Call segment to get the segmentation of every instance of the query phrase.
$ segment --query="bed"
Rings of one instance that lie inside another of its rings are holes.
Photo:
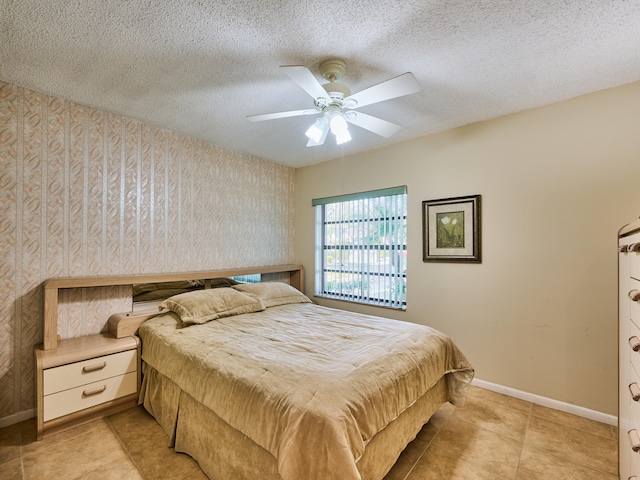
[[[142,346],[142,382],[139,400],[170,436],[170,446],[193,457],[211,479],[312,480],[381,480],[434,412],[447,402],[461,406],[473,376],[473,368],[448,336],[425,326],[318,306],[292,286],[281,282],[264,282],[193,291],[171,297],[160,304],[162,313],[144,322],[138,332]]]

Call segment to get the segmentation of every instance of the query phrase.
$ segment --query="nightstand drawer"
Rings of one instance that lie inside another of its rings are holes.
[[[123,352],[99,357],[83,361],[44,370],[43,385],[43,391],[44,395],[48,395],[120,375],[131,372],[137,371],[137,350],[130,350]]]
[[[43,421],[47,421],[106,402],[112,400],[137,392],[137,371],[127,373],[127,374],[105,379],[101,381],[95,382],[49,395],[44,397],[44,404]]]

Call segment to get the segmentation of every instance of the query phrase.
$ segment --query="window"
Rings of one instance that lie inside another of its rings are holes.
[[[312,203],[316,210],[316,295],[325,297],[400,309],[406,308],[406,237],[407,203],[406,186],[387,189],[316,199]]]

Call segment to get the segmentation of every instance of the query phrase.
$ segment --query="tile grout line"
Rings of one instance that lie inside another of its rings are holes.
[[[479,425],[475,424],[471,421],[462,418],[458,418],[458,421],[462,422],[466,424],[474,426],[479,429],[492,434],[502,437],[502,435],[496,432]],[[490,474],[497,475],[500,479],[511,480],[501,474],[491,471]],[[474,462],[469,460],[469,464],[475,467],[482,468],[482,467]],[[514,439],[513,437],[506,436],[506,438]],[[518,457],[518,466],[520,462],[520,457]],[[509,406],[505,408],[510,408]],[[516,473],[517,475],[517,468]]]
[[[535,415],[533,411],[535,404],[532,403],[532,408],[529,420],[534,417],[547,422],[552,423],[566,429],[572,429],[582,433],[588,433],[593,435],[602,439],[611,440],[617,445],[617,440],[612,426],[611,433],[614,433],[614,439],[609,438],[598,433],[589,432],[588,430],[570,425],[561,421],[556,419],[546,418],[543,416]],[[618,476],[598,467],[581,462],[577,462],[569,459],[569,463],[597,472],[601,473],[606,476],[612,476],[616,477]],[[533,447],[534,450],[539,450],[554,458],[561,458],[557,452],[543,448]],[[528,422],[527,427],[528,432],[530,422]],[[568,413],[568,415],[574,415],[569,413]]]
[[[531,402],[529,405],[529,409],[526,426],[521,448],[515,473],[514,480],[517,480],[520,466],[524,452],[525,446],[527,439],[530,424],[533,411],[533,405]]]
[[[453,413],[452,411],[446,418],[441,425],[436,431],[432,438],[427,443],[424,449],[413,464],[407,473],[402,480],[408,480],[411,474],[426,452],[444,426],[449,420]]]
[[[24,463],[24,437],[22,429],[22,424],[18,424],[19,447],[20,457],[20,463],[21,479],[26,480],[25,470]],[[20,422],[23,423],[25,422]]]
[[[440,426],[436,431],[431,439],[427,443],[422,452],[418,457],[402,480],[409,480],[409,477],[420,461],[431,445],[447,423],[451,418],[458,407],[455,407],[447,416]],[[436,409],[436,414],[438,411]],[[433,415],[430,417],[433,418]]]
[[[117,432],[111,423],[109,417],[105,417],[105,420],[111,430],[114,434],[118,441],[121,445],[127,456],[141,477],[145,480],[147,479],[138,466],[134,459],[132,458],[128,449],[124,444],[122,440]]]

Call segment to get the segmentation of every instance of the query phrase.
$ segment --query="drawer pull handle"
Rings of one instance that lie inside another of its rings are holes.
[[[628,432],[629,440],[630,438],[631,447],[634,452],[639,452],[640,450],[640,435],[639,435],[637,430],[633,429]]]
[[[636,336],[632,336],[634,337],[629,338],[629,344],[632,349],[632,350],[636,352],[640,350],[640,339]]]
[[[83,397],[87,397],[95,395],[102,393],[106,390],[106,385],[103,385],[103,386],[88,390],[83,391]]]
[[[640,386],[635,382],[631,384],[630,383],[629,387],[632,397],[633,400],[637,402],[640,401]]]
[[[640,242],[636,243],[634,243],[629,245],[627,249],[628,252],[640,252]]]
[[[626,253],[628,250],[628,245],[621,245],[618,250],[620,254],[621,253]]]
[[[640,291],[636,289],[632,290],[628,293],[628,296],[632,301],[637,302],[640,300]]]
[[[106,362],[102,362],[97,364],[84,366],[82,372],[87,373],[100,370],[106,367]]]

